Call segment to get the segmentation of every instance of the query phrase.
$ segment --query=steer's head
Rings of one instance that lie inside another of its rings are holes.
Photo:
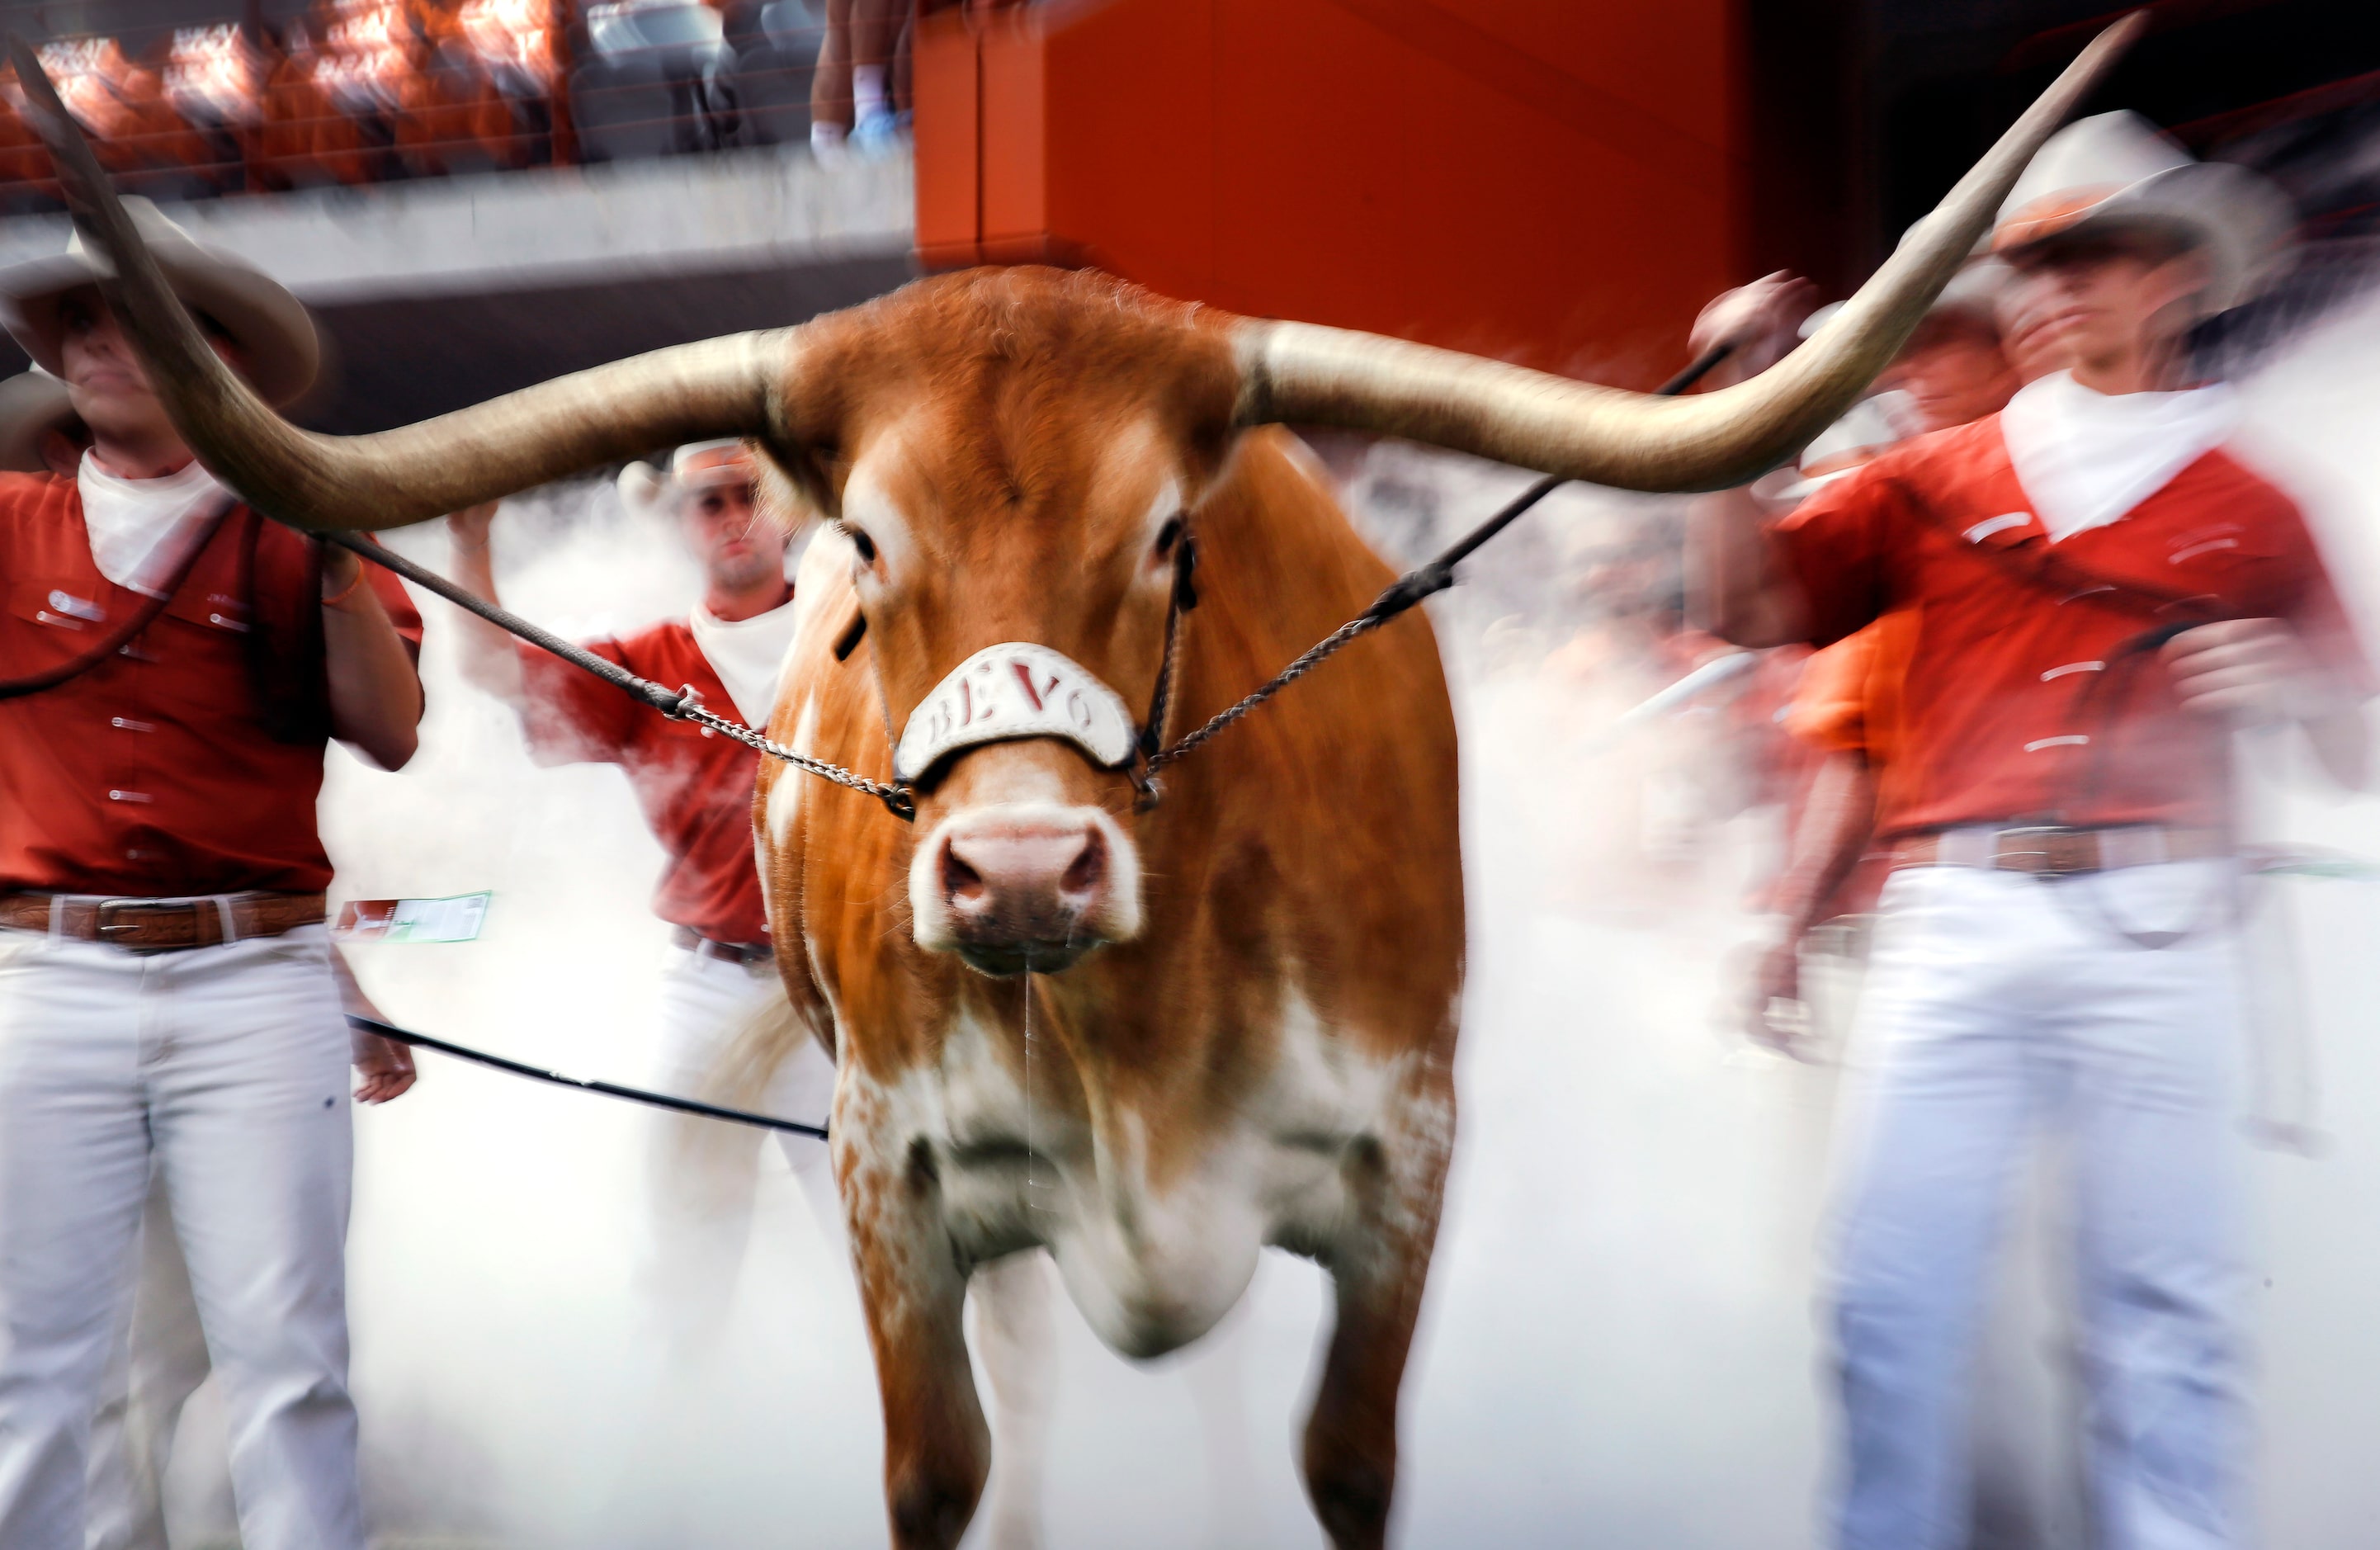
[[[947,276],[818,325],[793,397],[806,408],[789,427],[797,474],[839,521],[900,766],[918,802],[909,886],[916,942],[991,973],[1062,970],[1092,946],[1135,937],[1143,919],[1127,764],[1160,672],[1171,598],[1194,509],[1231,445],[1240,380],[1229,334],[1101,275],[1025,268]]]
[[[1089,945],[1140,930],[1139,882],[1115,725],[1144,715],[1160,661],[1177,521],[1214,478],[1235,429],[1272,421],[1328,423],[1407,437],[1577,480],[1651,492],[1720,488],[1772,468],[1841,413],[1890,359],[1979,238],[2031,155],[2139,30],[2137,13],[2095,41],[1828,324],[1784,360],[1744,384],[1682,399],[1621,393],[1393,339],[1299,323],[1257,322],[1156,301],[1099,277],[1040,271],[983,272],[921,282],[876,303],[793,328],[690,344],[577,373],[420,424],[356,439],[310,435],[279,420],[219,360],[174,297],[30,49],[12,44],[30,120],[49,145],[76,222],[114,271],[99,282],[184,436],[212,470],[268,515],[315,529],[381,529],[425,519],[660,445],[739,434],[755,439],[845,527],[889,721],[927,726],[913,745],[919,837],[911,882],[918,941],[996,971],[1061,965]],[[1010,708],[1050,693],[1113,694],[1105,717],[1010,722],[1001,741],[967,736],[975,703],[935,701],[963,666],[1005,693],[1002,671],[1031,676]]]

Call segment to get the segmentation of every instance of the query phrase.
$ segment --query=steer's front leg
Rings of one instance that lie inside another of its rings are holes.
[[[1343,1167],[1354,1209],[1341,1239],[1324,1258],[1335,1280],[1336,1323],[1305,1432],[1303,1461],[1310,1497],[1335,1550],[1379,1550],[1385,1542],[1396,1475],[1399,1396],[1433,1246],[1452,1139],[1453,1097],[1446,1066],[1434,1061],[1408,1087],[1379,1139],[1353,1147]]]
[[[943,1224],[934,1159],[924,1140],[844,1124],[844,1105],[838,1107],[838,1137],[844,1200],[879,1379],[885,1426],[885,1477],[892,1541],[896,1550],[952,1550],[974,1516],[989,1471],[990,1437],[975,1388],[962,1326],[966,1276]]]

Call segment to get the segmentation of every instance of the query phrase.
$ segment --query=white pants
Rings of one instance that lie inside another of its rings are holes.
[[[31,933],[0,932],[0,1544],[10,1550],[85,1550],[87,1447],[109,1354],[123,1334],[137,1236],[153,1172],[162,1182],[228,1410],[230,1461],[243,1544],[250,1550],[362,1550],[354,1410],[348,1396],[343,1248],[351,1187],[348,1049],[320,926],[269,939],[149,956]]]
[[[2225,862],[2131,868],[2058,883],[1964,866],[1907,869],[1890,882],[1854,1054],[1856,1083],[1842,1193],[1835,1321],[1848,1438],[1839,1541],[1845,1550],[1957,1550],[1965,1526],[1965,1401],[1977,1322],[2013,1181],[2034,1130],[2059,1124],[2070,1157],[2082,1354],[2092,1402],[2092,1487],[2102,1550],[2216,1550],[2240,1543],[2240,1465],[2246,1443],[2234,1087],[2242,1029]],[[2161,950],[2141,946],[2121,933],[2178,929],[2195,921],[2202,928]]]
[[[664,1326],[662,1342],[680,1357],[694,1356],[724,1324],[750,1231],[758,1178],[758,1155],[771,1133],[752,1127],[674,1116],[658,1117],[649,1156],[650,1221],[654,1241],[646,1276],[649,1303]],[[665,1092],[699,1096],[714,1076],[721,1056],[745,1021],[783,995],[773,962],[747,966],[674,948],[663,982],[660,1084]],[[825,1124],[836,1080],[833,1064],[814,1040],[804,1039],[774,1073],[756,1105],[759,1113],[812,1124]],[[821,1233],[843,1252],[843,1218],[826,1142],[805,1135],[776,1131],[772,1136],[797,1179]]]
[[[87,1544],[90,1550],[168,1550],[163,1488],[182,1410],[211,1373],[208,1351],[161,1174],[153,1179],[140,1230],[137,1287],[128,1301],[127,1324],[115,1340],[91,1438],[88,1469]]]

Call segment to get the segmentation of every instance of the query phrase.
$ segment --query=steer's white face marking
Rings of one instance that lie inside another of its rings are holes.
[[[1007,1047],[975,1019],[962,1013],[941,1041],[941,1064],[868,1088],[868,1107],[882,1122],[868,1138],[892,1154],[872,1160],[880,1171],[895,1171],[916,1141],[925,1139],[935,1153],[943,1222],[964,1255],[988,1259],[1036,1241],[1050,1248],[1073,1298],[1099,1336],[1125,1355],[1157,1357],[1201,1336],[1243,1296],[1263,1247],[1269,1243],[1335,1244],[1353,1221],[1342,1167],[1357,1141],[1412,1129],[1412,1117],[1394,1111],[1412,1057],[1367,1059],[1326,1027],[1302,992],[1289,987],[1278,1012],[1277,1058],[1231,1119],[1196,1142],[1195,1163],[1160,1182],[1152,1176],[1149,1116],[1119,1111],[1102,1134],[1029,1098]],[[1043,1059],[1064,1059],[1053,1046],[1042,1045]]]
[[[855,561],[855,572],[862,597],[871,601],[888,588],[898,586],[904,578],[915,574],[919,561],[918,546],[910,521],[885,489],[875,472],[876,459],[872,458],[855,469],[846,482],[842,496],[839,521],[846,556]],[[861,534],[876,552],[877,559],[872,565],[853,549]],[[898,458],[897,446],[886,456]]]
[[[1180,479],[1170,474],[1160,479],[1157,491],[1146,509],[1140,524],[1145,547],[1153,548],[1166,523],[1183,515],[1184,508],[1184,486]]]

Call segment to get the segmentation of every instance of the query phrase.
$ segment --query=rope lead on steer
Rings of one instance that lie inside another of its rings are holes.
[[[1388,623],[1432,595],[1455,584],[1454,568],[1568,480],[1557,475],[1542,478],[1435,557],[1393,581],[1366,609],[1293,661],[1275,677],[1172,745],[1148,754],[1136,777],[1142,795],[1135,806],[1141,812],[1156,804],[1156,773],[1199,747],[1359,637]],[[1731,354],[1736,346],[1732,341],[1718,343],[1656,391],[1657,396],[1680,396]],[[1171,620],[1167,651],[1172,653]]]

